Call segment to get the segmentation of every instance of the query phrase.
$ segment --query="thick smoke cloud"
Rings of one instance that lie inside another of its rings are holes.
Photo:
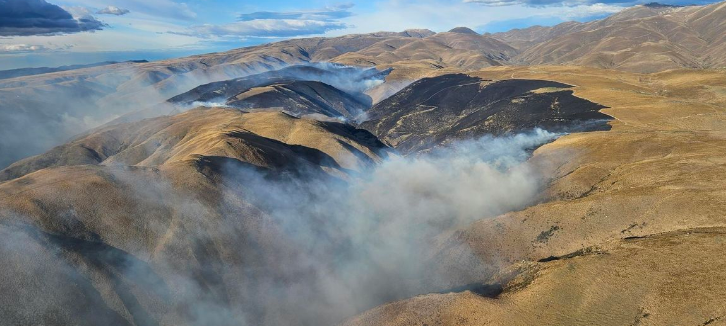
[[[31,286],[40,274],[52,288],[47,293],[34,286],[29,294],[36,299],[24,307],[8,301],[0,310],[0,317],[40,322],[50,313],[69,324],[82,319],[106,325],[118,317],[114,311],[129,309],[138,324],[231,325],[332,325],[372,307],[390,301],[461,285],[458,276],[432,268],[430,257],[438,251],[441,237],[478,219],[492,217],[533,203],[544,178],[527,161],[531,149],[554,139],[559,135],[538,129],[525,134],[458,142],[419,157],[391,156],[366,170],[354,172],[342,179],[311,169],[282,174],[236,163],[222,164],[220,190],[222,199],[210,201],[207,192],[198,195],[177,187],[151,169],[102,168],[122,195],[94,198],[92,206],[105,207],[103,216],[81,216],[83,210],[70,208],[53,219],[58,231],[39,232],[28,226],[16,226],[3,222],[14,213],[0,210],[1,262],[0,275],[14,275],[14,283]],[[108,307],[94,288],[109,283],[118,294],[130,290],[122,302]],[[99,224],[128,223],[128,228],[105,231],[103,240],[88,227]],[[90,272],[84,266],[96,266],[92,284],[84,275]],[[75,286],[68,286],[65,274],[79,280]],[[51,262],[56,268],[49,273],[40,270]],[[7,268],[22,263],[21,274]],[[66,298],[83,298],[83,304],[68,302]],[[75,240],[49,234],[72,235]],[[71,204],[76,200],[69,196],[63,200]],[[0,288],[11,284],[0,282]]]
[[[333,72],[333,75],[320,76],[310,75],[300,77],[309,80],[318,80],[339,89],[349,93],[356,94],[363,93],[374,87],[381,85],[385,82],[385,78],[389,71],[380,72],[374,69],[367,69],[359,68],[328,62],[315,62],[308,65]]]
[[[46,35],[72,33],[87,31],[101,30],[104,24],[91,16],[73,17],[70,13],[58,6],[48,3],[44,0],[0,0],[0,36],[15,36]]]
[[[491,217],[527,206],[535,199],[543,177],[526,161],[532,149],[555,138],[559,135],[536,129],[530,133],[457,142],[414,158],[390,155],[377,165],[345,175],[332,176],[300,163],[296,171],[268,171],[237,162],[223,164],[219,175],[204,175],[204,181],[192,181],[197,175],[191,171],[180,188],[152,169],[99,166],[99,174],[110,175],[114,189],[124,190],[104,197],[72,199],[69,192],[62,201],[68,212],[53,218],[61,227],[55,233],[66,233],[83,240],[83,251],[63,247],[72,258],[59,257],[34,244],[13,248],[11,263],[25,257],[53,256],[43,261],[62,260],[64,273],[82,276],[88,271],[74,265],[103,267],[107,274],[93,276],[108,281],[83,285],[84,293],[96,293],[96,284],[118,284],[111,292],[122,292],[129,287],[134,294],[113,308],[135,307],[134,318],[151,325],[158,316],[171,319],[156,321],[162,324],[221,325],[332,325],[345,318],[385,302],[460,285],[460,276],[432,268],[430,257],[436,253],[442,236],[478,219]],[[43,112],[31,117],[11,110],[13,126],[23,126],[49,141],[60,141],[42,133],[43,126],[83,129],[113,115],[127,112],[128,107],[103,106],[116,109],[95,117],[97,103],[113,103],[106,94],[93,95],[59,92],[42,105],[74,104],[59,111]],[[359,78],[358,72],[339,66],[329,66],[325,69],[351,73],[327,82],[347,91],[361,91],[380,84],[383,80]],[[19,233],[0,224],[0,233],[18,233],[17,241],[49,243],[50,248],[59,246],[55,237],[31,232]],[[236,70],[213,75],[188,75],[175,80],[184,87],[197,85],[206,80],[244,73]],[[128,94],[143,99],[162,99],[164,94],[150,83],[131,88]],[[70,296],[72,292],[58,275],[53,298]],[[103,214],[82,215],[81,209],[75,212],[71,205],[98,207]],[[102,240],[82,222],[105,226]],[[12,311],[0,311],[0,316],[17,314],[18,305],[4,305]],[[35,309],[28,308],[21,317],[33,318]],[[116,76],[119,85],[135,78]],[[40,309],[49,304],[45,300],[32,305]],[[22,137],[15,143],[21,145],[34,138]],[[208,179],[221,180],[210,187]],[[102,298],[88,302],[103,305]],[[52,204],[38,206],[53,210]],[[35,274],[23,275],[33,281]],[[101,320],[107,317],[95,316],[91,319]],[[78,318],[71,313],[63,318]]]
[[[266,295],[259,297],[275,316],[281,316],[280,324],[329,325],[377,305],[417,294],[443,290],[452,284],[461,285],[458,276],[434,271],[428,258],[437,252],[437,240],[441,235],[465,226],[473,221],[522,208],[534,201],[543,179],[526,161],[531,149],[554,139],[559,135],[538,129],[529,133],[500,138],[484,137],[477,140],[459,142],[418,157],[392,156],[373,168],[352,176],[344,182],[311,176],[281,181],[248,169],[228,167],[225,178],[229,182],[242,184],[242,196],[271,216],[284,232],[291,247],[299,249],[298,260],[280,266],[287,275],[300,275],[297,279],[282,283],[265,283]]]

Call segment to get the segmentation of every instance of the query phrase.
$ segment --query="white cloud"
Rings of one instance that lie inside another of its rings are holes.
[[[100,10],[95,13],[100,14],[106,14],[119,16],[124,15],[129,13],[131,12],[127,9],[123,9],[118,7],[112,6],[107,6],[107,7]]]
[[[626,8],[626,7],[601,3],[597,3],[589,5],[581,5],[568,7],[564,7],[562,13],[562,17],[569,19],[573,19],[582,18],[601,15],[606,14],[611,14],[619,12]]]
[[[0,36],[52,35],[57,34],[77,33],[87,31],[101,30],[105,25],[90,15],[84,14],[74,14],[56,5],[49,3],[44,0],[4,0],[0,2]]]
[[[125,9],[137,14],[147,15],[156,19],[170,19],[186,21],[190,21],[195,19],[198,15],[185,3],[178,3],[171,0],[104,0],[103,5],[111,6]],[[99,8],[99,0],[69,0],[75,5],[91,8]]]
[[[48,48],[42,45],[15,44],[0,44],[0,53],[13,53],[36,52],[41,52],[49,50]]]

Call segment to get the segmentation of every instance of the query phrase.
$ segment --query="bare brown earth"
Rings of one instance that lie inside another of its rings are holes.
[[[602,111],[615,118],[610,131],[571,134],[537,150],[532,160],[552,172],[553,179],[538,205],[492,219],[481,220],[451,234],[441,247],[439,264],[456,267],[459,253],[471,247],[483,266],[493,266],[497,273],[481,272],[462,276],[459,284],[498,284],[504,292],[478,295],[476,290],[421,296],[379,307],[349,320],[345,325],[593,325],[713,325],[724,322],[725,315],[722,249],[724,241],[724,178],[726,174],[726,118],[724,114],[726,75],[722,71],[680,70],[647,75],[574,67],[509,67],[483,70],[473,75],[489,79],[506,78],[545,79],[577,86],[574,94],[608,107]]]

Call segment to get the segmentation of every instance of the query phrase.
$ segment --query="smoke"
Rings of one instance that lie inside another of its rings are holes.
[[[166,114],[169,110],[156,110],[168,99],[202,85],[237,78],[249,77],[253,84],[262,82],[261,77],[255,75],[267,71],[273,71],[289,66],[284,62],[278,62],[274,65],[249,65],[242,63],[226,63],[210,66],[201,60],[190,58],[188,62],[160,65],[156,63],[123,63],[92,68],[81,71],[68,71],[57,74],[49,74],[7,79],[0,82],[0,170],[25,157],[39,154],[82,133],[108,123],[125,122],[135,115],[145,118]],[[387,72],[323,62],[301,65],[312,69],[283,69],[282,76],[301,80],[320,81],[352,95],[365,107],[371,107],[371,99],[364,92],[383,83]],[[228,107],[226,100],[230,95],[196,99],[179,106],[175,112],[200,106],[219,107]],[[353,109],[353,116],[363,113]]]
[[[324,62],[316,62],[291,66],[245,77],[202,85],[182,94],[173,97],[167,101],[176,105],[179,110],[187,110],[200,105],[218,107],[234,107],[242,109],[260,108],[276,106],[284,107],[289,114],[297,116],[316,113],[336,118],[342,117],[348,120],[357,120],[373,105],[373,98],[365,93],[384,84],[390,70],[380,71],[374,68],[363,68]],[[260,92],[251,91],[248,97],[239,95],[255,88],[267,87],[272,85],[287,87],[295,95],[283,94],[287,91],[281,91],[275,95],[265,95],[270,89],[260,89]],[[319,82],[333,87],[335,91],[322,87],[313,91],[309,88],[317,87],[310,84],[302,85],[295,82]]]
[[[12,247],[12,258],[0,275],[14,275],[10,267],[25,256],[43,258],[24,272],[25,283],[33,283],[39,271],[50,262],[64,262],[54,276],[52,299],[35,301],[28,311],[9,301],[0,313],[22,320],[34,319],[34,312],[55,303],[47,314],[72,309],[62,319],[72,324],[76,311],[87,306],[94,308],[89,320],[132,319],[139,325],[170,324],[213,325],[331,325],[364,310],[389,301],[442,289],[460,282],[459,276],[430,268],[443,235],[481,219],[526,207],[536,198],[543,178],[527,160],[532,149],[561,135],[538,129],[528,133],[455,142],[415,157],[387,155],[382,162],[345,174],[328,175],[320,167],[301,163],[288,170],[265,170],[229,158],[201,158],[195,170],[183,170],[182,177],[168,171],[190,167],[124,168],[116,166],[78,167],[93,169],[92,188],[81,176],[64,185],[62,193],[48,184],[33,193],[30,217],[12,217],[24,221],[51,221],[20,230],[0,225],[0,235],[15,234],[13,242],[33,245]],[[184,72],[135,71],[95,76],[93,81],[71,79],[73,92],[57,85],[28,87],[42,100],[14,99],[9,93],[0,96],[0,106],[38,104],[42,109],[30,113],[3,108],[2,114],[12,118],[7,126],[0,125],[0,148],[4,157],[12,159],[29,154],[20,150],[39,151],[76,133],[133,110],[134,105],[161,102],[171,93],[216,79],[245,73],[241,68],[227,67],[231,70],[212,73],[190,68]],[[382,84],[385,72],[316,62],[308,72],[292,71],[290,76],[302,80],[319,80],[351,94],[362,94]],[[228,106],[225,97],[196,97],[191,105]],[[65,274],[84,281],[78,289],[63,284]],[[58,297],[87,298],[80,304],[54,300]],[[101,80],[115,89],[109,92],[94,82]],[[7,88],[29,86],[12,79]],[[38,287],[30,295],[43,293]]]
[[[281,265],[285,275],[298,275],[295,279],[282,283],[265,283],[266,293],[258,298],[281,318],[272,324],[330,325],[380,304],[418,294],[441,290],[458,281],[450,275],[435,275],[428,259],[437,252],[437,238],[446,232],[458,229],[476,220],[523,208],[535,200],[542,178],[526,161],[531,149],[554,139],[560,135],[538,129],[528,133],[500,138],[484,137],[477,140],[459,142],[418,157],[392,156],[373,168],[351,176],[345,181],[307,174],[300,178],[272,178],[255,170],[227,167],[224,178],[233,191],[228,196],[241,196],[268,214],[283,231],[290,247],[298,249],[298,260]],[[443,281],[438,284],[429,283],[434,279]]]
[[[195,101],[190,105],[186,107],[187,110],[190,109],[196,108],[202,106],[200,107],[221,108],[229,108],[230,106],[223,101]]]
[[[18,246],[7,267],[27,256],[34,269],[23,270],[21,286],[47,274],[38,272],[46,264],[63,267],[53,272],[53,294],[25,309],[10,302],[0,316],[8,320],[43,321],[34,318],[63,310],[63,321],[108,320],[119,313],[141,325],[167,324],[196,325],[331,325],[379,304],[460,284],[458,277],[431,268],[442,235],[482,218],[491,217],[527,206],[536,198],[543,177],[527,161],[532,149],[560,135],[537,129],[529,133],[456,142],[417,157],[404,157],[391,154],[380,163],[344,176],[332,176],[303,164],[293,164],[294,170],[270,171],[232,160],[222,160],[221,169],[201,175],[185,170],[182,182],[150,168],[96,167],[92,175],[110,180],[109,186],[94,180],[94,198],[75,188],[87,188],[82,176],[66,187],[61,201],[52,187],[37,185],[33,188],[50,190],[30,196],[47,215],[15,220],[53,221],[45,231],[18,231],[0,224],[0,232],[13,233],[28,245]],[[82,297],[93,314],[73,316],[81,308],[68,300]],[[62,275],[84,280],[81,288],[67,287]],[[12,270],[0,270],[1,275],[14,275]],[[37,298],[39,288],[27,294]],[[90,272],[94,282],[84,281]],[[25,253],[18,248],[36,248]],[[100,298],[95,288],[104,289]]]
[[[25,157],[38,154],[63,143],[82,133],[134,112],[153,107],[180,93],[210,82],[245,76],[280,67],[284,64],[263,68],[238,64],[223,64],[209,66],[201,61],[189,59],[188,62],[163,64],[153,63],[123,63],[83,69],[0,80],[0,170]],[[146,118],[154,114],[146,114]]]
[[[323,82],[343,91],[353,94],[358,94],[363,93],[375,87],[383,84],[390,70],[379,71],[374,68],[364,68],[349,66],[328,62],[316,62],[308,64],[308,66],[326,70],[334,74],[317,75],[319,74],[304,74],[297,76],[303,80],[314,80]]]

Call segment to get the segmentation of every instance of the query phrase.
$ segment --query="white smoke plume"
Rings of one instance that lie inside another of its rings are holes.
[[[177,67],[173,65],[139,69],[134,63],[121,63],[116,65],[91,68],[90,72],[63,72],[68,76],[53,78],[41,75],[0,80],[0,170],[25,157],[38,154],[72,139],[82,133],[108,123],[128,122],[130,117],[148,118],[169,113],[170,109],[161,107],[166,100],[203,84],[243,77],[254,78],[255,74],[287,67],[284,63],[264,68],[250,68],[241,64],[223,64],[207,67],[199,63],[181,65]],[[333,74],[299,73],[295,77],[299,80],[321,81],[357,97],[362,101],[370,101],[363,92],[383,83],[385,76],[368,69],[353,67],[333,63],[319,62],[304,65],[326,70]],[[199,106],[226,107],[226,98],[215,98],[182,105],[171,111],[175,113]]]
[[[135,295],[122,296],[121,310],[128,309],[139,325],[173,324],[206,325],[332,325],[376,305],[422,293],[443,290],[460,280],[432,270],[430,258],[437,250],[437,237],[475,221],[525,207],[534,201],[544,178],[527,160],[532,149],[560,135],[537,129],[529,133],[457,142],[417,157],[403,157],[392,154],[378,164],[341,179],[317,171],[272,172],[237,163],[222,164],[221,184],[201,193],[175,187],[153,169],[99,167],[113,182],[118,195],[93,199],[93,206],[103,208],[103,215],[82,215],[85,209],[71,210],[53,220],[57,230],[33,231],[34,227],[17,229],[2,223],[7,220],[29,220],[21,217],[0,220],[0,232],[19,234],[18,239],[29,243],[9,251],[0,261],[11,265],[23,259],[34,262],[47,252],[39,249],[24,251],[45,242],[50,254],[63,253],[55,258],[43,258],[46,263],[60,261],[67,274],[82,279],[88,263],[103,267],[98,284],[116,284],[112,293],[131,289]],[[115,315],[99,310],[80,317],[70,313],[81,309],[71,303],[59,305],[53,296],[25,308],[11,303],[0,310],[0,317],[35,319],[39,310],[64,309],[63,321],[70,323],[78,319],[102,321]],[[82,288],[67,287],[60,276],[54,276],[53,293],[95,293],[94,284],[84,280]],[[129,227],[105,229],[102,240],[88,226],[124,223]],[[19,282],[29,282],[39,276],[30,270],[21,270]],[[66,195],[63,202],[84,204],[87,199]],[[210,200],[208,192],[222,192],[221,200]],[[57,205],[38,199],[50,212]],[[431,278],[446,281],[442,283],[430,283]],[[0,211],[0,217],[16,214]]]
[[[334,73],[331,75],[322,76],[314,74],[300,74],[299,79],[320,81],[339,89],[352,94],[364,93],[369,90],[385,83],[385,79],[387,72],[380,73],[376,70],[372,68],[363,68],[328,62],[314,62],[305,65],[321,69]]]
[[[443,290],[432,284],[426,284],[429,279],[446,279],[447,275],[430,275],[427,260],[436,250],[435,238],[445,232],[461,228],[476,220],[523,208],[535,200],[543,178],[526,161],[532,149],[560,135],[538,129],[533,132],[500,138],[484,137],[477,140],[459,142],[418,157],[392,156],[380,164],[343,182],[325,179],[272,181],[266,176],[252,170],[228,168],[226,179],[244,184],[244,197],[267,213],[285,232],[287,241],[302,252],[297,263],[283,265],[289,274],[306,276],[284,284],[267,284],[271,292],[284,295],[266,297],[266,306],[280,310],[284,318],[281,323],[294,324],[293,320],[310,325],[330,325],[376,305],[422,293]]]
[[[157,293],[169,293],[170,308],[165,305],[167,295],[127,297],[133,299],[118,305],[133,311],[138,324],[245,325],[330,325],[376,305],[422,293],[441,290],[440,284],[456,284],[456,279],[432,285],[430,279],[446,280],[449,275],[431,275],[429,258],[437,251],[437,237],[475,221],[525,207],[534,201],[544,178],[527,160],[532,149],[561,135],[536,129],[530,133],[457,142],[414,158],[391,155],[371,168],[338,178],[315,171],[273,172],[232,164],[224,165],[220,188],[224,199],[217,203],[190,189],[177,189],[168,182],[149,177],[135,168],[119,172],[116,167],[98,167],[114,179],[114,187],[132,188],[133,198],[109,198],[113,203],[92,199],[93,206],[80,200],[78,205],[98,207],[103,216],[75,216],[82,211],[68,213],[67,221],[56,218],[57,225],[90,233],[83,238],[56,239],[51,235],[20,232],[0,224],[0,235],[17,234],[18,241],[44,241],[51,248],[67,241],[63,254],[71,253],[72,258],[58,258],[69,263],[62,268],[85,278],[74,263],[88,259],[106,268],[108,274],[94,277],[114,279],[120,274],[139,294],[150,288]],[[160,84],[179,89],[190,89],[198,84],[244,74],[232,67],[230,71],[206,75],[197,70],[168,77],[165,83],[132,82],[126,95],[72,94],[60,90],[37,104],[49,107],[60,102],[62,111],[41,111],[36,118],[7,109],[26,102],[0,95],[0,109],[15,121],[14,128],[34,132],[44,141],[31,149],[34,154],[68,137],[130,110],[133,106],[127,99],[163,101],[171,91],[157,88]],[[364,70],[323,63],[315,65],[342,72],[326,82],[344,91],[362,93],[383,82],[379,76],[367,78]],[[16,246],[3,251],[11,262],[47,254],[37,246]],[[107,226],[103,241],[78,221],[100,220]],[[23,147],[34,138],[0,131],[0,136],[16,137],[10,145]],[[186,320],[152,320],[181,310]],[[167,233],[173,235],[171,243],[161,243],[162,253],[143,244],[166,241]],[[116,86],[129,82],[122,76],[108,76]],[[0,319],[10,309],[24,309],[7,303],[0,311]],[[118,230],[117,220],[127,221],[130,229]],[[224,102],[214,101],[195,104],[224,107]],[[62,276],[54,293],[65,293]],[[127,283],[119,283],[118,289],[106,290],[105,294],[124,290]],[[57,127],[64,132],[48,134],[46,126]],[[24,276],[30,283],[37,277],[26,269]],[[89,293],[96,291],[93,283],[84,281]],[[22,318],[32,318],[34,311],[23,311]],[[45,265],[37,263],[32,270],[39,270]],[[134,203],[131,208],[116,203]],[[133,229],[141,235],[128,236]],[[62,200],[70,202],[69,195],[63,195]],[[87,247],[95,250],[89,258]],[[56,233],[71,233],[61,228]],[[69,324],[74,314],[67,314]]]
[[[240,64],[226,64],[208,67],[196,62],[192,64],[171,64],[140,68],[137,63],[125,63],[91,68],[80,71],[67,71],[56,74],[45,74],[0,80],[0,170],[25,157],[38,154],[70,140],[80,134],[128,114],[153,107],[173,96],[191,89],[202,84],[246,76],[264,71],[248,68]],[[268,68],[277,69],[280,65]]]
[[[188,109],[192,109],[197,107],[201,107],[220,108],[227,108],[231,107],[224,102],[225,101],[195,101],[190,105],[185,108]]]

